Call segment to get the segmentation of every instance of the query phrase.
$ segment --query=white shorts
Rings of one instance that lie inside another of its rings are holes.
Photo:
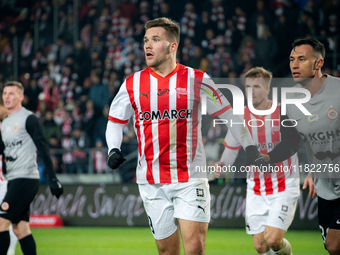
[[[181,219],[202,222],[210,222],[210,194],[208,180],[204,179],[198,179],[190,182],[167,184],[140,184],[138,185],[141,197],[143,201],[145,210],[149,220],[149,224],[154,237],[157,240],[165,239],[173,234],[177,229],[176,219]]]
[[[246,215],[245,219],[246,227],[247,234],[251,234],[251,235],[260,233],[264,231],[266,226],[270,226],[287,231],[293,220],[296,208],[297,200],[300,194],[300,190],[291,190],[278,193],[270,195],[263,196],[254,194],[254,191],[247,189],[246,206]]]

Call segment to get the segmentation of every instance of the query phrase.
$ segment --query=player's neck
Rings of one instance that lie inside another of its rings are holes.
[[[304,84],[301,84],[303,88],[304,88],[310,91],[311,95],[311,97],[315,96],[322,88],[324,84],[327,77],[328,76],[323,76],[321,73],[316,75],[315,74],[314,78],[310,79],[309,81]]]
[[[18,104],[20,105],[18,105],[15,107],[11,109],[8,109],[8,116],[9,116],[15,112],[21,109],[22,107],[22,105]]]
[[[152,70],[156,73],[162,77],[164,77],[171,73],[173,71],[174,71],[177,65],[175,58],[173,61],[171,58],[171,61],[166,61],[161,64],[160,65],[155,67],[151,67]]]
[[[272,101],[267,98],[264,98],[260,104],[255,107],[255,106],[253,107],[257,110],[267,110],[271,108],[272,102]]]

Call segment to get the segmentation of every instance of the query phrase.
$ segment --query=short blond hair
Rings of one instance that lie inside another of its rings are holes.
[[[166,17],[161,17],[151,20],[149,20],[145,25],[145,30],[147,30],[154,27],[163,27],[173,38],[176,43],[179,44],[180,34],[180,27],[178,23],[177,22]]]
[[[272,78],[272,74],[271,72],[267,70],[262,67],[255,67],[251,69],[245,74],[245,78],[264,78],[265,84],[269,89],[271,82]]]
[[[22,83],[15,81],[9,81],[5,83],[4,88],[10,86],[14,86],[18,88],[23,94],[24,92],[24,88],[22,84]]]

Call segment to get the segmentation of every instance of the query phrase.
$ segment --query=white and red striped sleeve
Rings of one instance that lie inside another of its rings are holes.
[[[131,104],[128,92],[126,86],[126,82],[125,80],[119,91],[114,99],[111,104],[108,119],[113,122],[121,124],[125,124],[127,123],[134,112]]]
[[[223,144],[225,147],[225,148],[222,154],[221,159],[220,161],[224,162],[224,163],[226,166],[233,165],[237,157],[239,150],[241,147],[241,145],[236,138],[235,138],[230,130],[228,131]]]

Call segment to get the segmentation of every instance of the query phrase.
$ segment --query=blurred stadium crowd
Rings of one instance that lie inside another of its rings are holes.
[[[181,27],[181,40],[178,53],[178,62],[206,72],[213,78],[240,78],[250,69],[255,66],[261,66],[273,72],[275,78],[289,75],[288,58],[294,39],[309,36],[317,37],[325,44],[327,53],[339,51],[336,39],[340,34],[339,26],[340,0],[243,0],[239,1],[225,0],[148,0],[54,0],[18,1],[4,0],[0,5],[0,89],[7,80],[17,79],[25,85],[25,97],[24,106],[39,116],[52,149],[56,152],[54,158],[57,173],[102,173],[107,171],[106,161],[105,134],[109,105],[125,78],[134,72],[145,68],[143,49],[144,24],[149,20],[158,17],[169,17],[179,22]],[[136,150],[136,140],[132,125],[128,124],[124,131],[124,141],[122,149],[125,156]],[[204,136],[214,141],[225,136],[225,131],[207,128]],[[326,61],[323,72],[340,77],[340,70],[332,65],[332,60]],[[133,175],[122,177],[125,182],[133,181]],[[209,155],[215,155],[212,149],[218,150],[219,142],[217,147],[212,145]],[[89,172],[89,158],[91,158],[91,169]],[[131,166],[132,171],[135,166],[135,160]]]

